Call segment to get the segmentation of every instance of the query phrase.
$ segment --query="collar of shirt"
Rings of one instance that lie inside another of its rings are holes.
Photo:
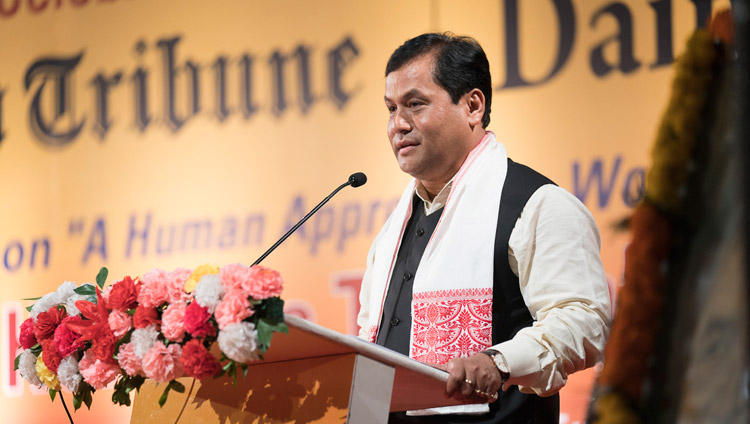
[[[415,192],[418,197],[423,201],[425,214],[427,216],[444,207],[451,190],[453,180],[452,178],[430,202],[429,195],[427,191],[424,187],[421,182],[417,181]]]

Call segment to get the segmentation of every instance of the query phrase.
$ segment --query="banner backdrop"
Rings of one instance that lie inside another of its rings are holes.
[[[727,2],[704,0],[602,1],[568,0],[382,1],[372,2],[328,1],[69,0],[0,0],[0,195],[0,270],[2,411],[6,422],[62,422],[62,405],[51,404],[46,392],[32,390],[13,370],[19,324],[28,316],[23,299],[53,291],[62,281],[91,282],[100,266],[108,266],[111,282],[152,269],[254,261],[275,240],[352,172],[364,171],[370,180],[363,188],[344,190],[263,263],[284,276],[287,311],[342,332],[355,333],[359,284],[368,247],[410,177],[399,172],[386,138],[387,111],[383,103],[384,67],[390,53],[406,39],[426,31],[448,31],[475,36],[489,55],[495,89],[491,125],[513,159],[538,169],[584,201],[600,224],[603,260],[613,289],[620,279],[626,237],[612,228],[641,196],[650,143],[667,98],[672,64],[688,34]],[[594,370],[572,376],[562,395],[562,423],[583,421]],[[77,423],[128,422],[130,410],[110,405],[111,390],[95,394],[93,409],[74,414]]]

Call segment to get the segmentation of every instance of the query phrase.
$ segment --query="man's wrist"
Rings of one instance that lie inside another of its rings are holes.
[[[501,387],[507,382],[510,377],[509,370],[506,362],[501,352],[497,350],[493,349],[486,349],[486,350],[480,352],[488,356],[492,359],[499,371],[501,376]]]

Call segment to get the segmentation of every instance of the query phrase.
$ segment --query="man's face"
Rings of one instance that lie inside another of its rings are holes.
[[[433,76],[433,54],[429,53],[412,60],[386,77],[385,102],[390,114],[388,125],[388,136],[401,170],[426,184],[445,184],[458,170],[473,146],[471,142],[472,128],[468,121],[469,108],[462,96],[457,105],[453,103],[448,92],[436,83]]]

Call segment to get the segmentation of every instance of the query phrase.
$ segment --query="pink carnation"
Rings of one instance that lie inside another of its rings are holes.
[[[79,371],[85,381],[91,385],[95,389],[101,389],[105,387],[114,380],[120,372],[120,367],[115,363],[103,362],[96,358],[93,352],[87,350],[78,365],[79,367]]]
[[[155,308],[166,302],[168,299],[168,272],[160,269],[154,269],[143,275],[141,289],[137,296],[139,306],[149,308]]]
[[[70,316],[65,318],[59,326],[55,329],[54,336],[54,341],[57,350],[62,358],[66,357],[77,350],[79,348],[84,346],[84,342],[80,341],[80,335],[79,335],[68,328],[67,323],[71,322],[79,324],[84,320],[79,316]]]
[[[222,284],[226,291],[237,290],[241,289],[245,281],[249,280],[250,274],[250,268],[241,264],[229,264],[231,265],[226,265],[220,268],[220,276]]]
[[[147,377],[158,382],[168,382],[183,375],[183,370],[181,360],[181,346],[178,344],[171,344],[167,347],[161,341],[157,341],[147,353],[143,356],[142,367],[144,372]]]
[[[185,318],[186,305],[181,302],[170,304],[162,314],[161,330],[167,340],[178,342],[182,341],[185,333],[184,316]]]
[[[124,311],[115,309],[111,311],[108,317],[108,322],[109,326],[113,333],[118,339],[127,333],[133,327],[132,322],[132,317]]]
[[[168,289],[167,289],[169,301],[171,303],[185,302],[190,298],[189,294],[185,292],[185,284],[192,273],[191,270],[184,268],[179,268],[167,274],[168,276]]]
[[[280,275],[277,271],[257,265],[250,268],[249,277],[243,282],[242,287],[246,294],[258,300],[262,300],[267,298],[281,296],[283,282]]]
[[[220,330],[223,330],[227,325],[237,323],[252,315],[254,313],[250,309],[250,303],[248,300],[246,295],[240,290],[231,290],[226,293],[216,308],[214,314]]]
[[[125,343],[120,346],[118,352],[118,362],[120,367],[130,376],[135,376],[137,375],[144,376],[143,370],[141,366],[141,359],[136,355],[132,343]]]
[[[170,272],[159,269],[152,270],[143,275],[141,288],[138,294],[138,303],[142,306],[152,308],[157,307],[168,301],[172,303],[180,301],[185,301],[189,296],[184,290],[184,284],[191,274],[191,270],[181,268],[174,271]]]

